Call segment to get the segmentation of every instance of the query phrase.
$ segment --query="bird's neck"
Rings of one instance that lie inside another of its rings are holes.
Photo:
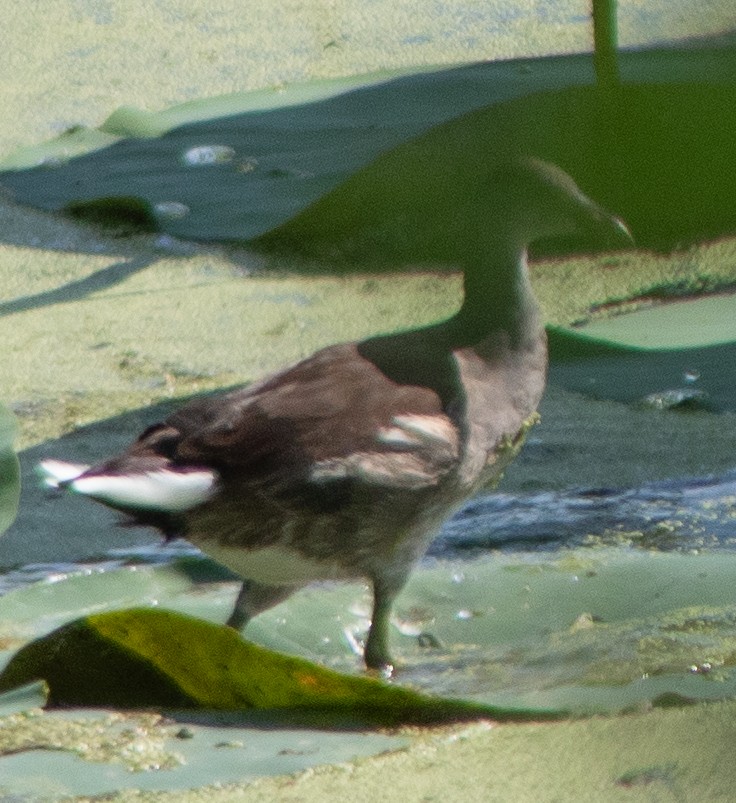
[[[479,344],[497,332],[505,332],[511,345],[516,348],[524,348],[528,342],[537,339],[541,325],[541,317],[529,279],[526,248],[522,246],[515,247],[506,242],[497,245],[484,253],[482,261],[466,263],[464,278],[464,301],[458,313],[447,322],[449,332],[457,347],[465,347]]]
[[[500,245],[492,250],[484,249],[484,258],[476,263],[466,259],[464,303],[456,314],[443,322],[401,332],[372,337],[358,344],[359,353],[377,366],[388,376],[398,382],[435,388],[445,404],[450,404],[457,396],[457,365],[451,353],[461,349],[469,349],[476,352],[482,360],[497,359],[502,353],[531,351],[538,348],[543,331],[541,317],[528,277],[525,248],[514,249]]]

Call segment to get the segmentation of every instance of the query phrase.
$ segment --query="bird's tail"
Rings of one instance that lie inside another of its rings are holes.
[[[38,473],[44,485],[50,488],[56,489],[66,486],[83,474],[90,468],[88,465],[72,463],[53,459],[46,459],[39,464],[37,468]]]
[[[137,513],[154,512],[165,514],[180,514],[206,501],[214,492],[217,478],[213,471],[200,468],[163,467],[153,470],[125,473],[106,471],[104,467],[98,468],[51,459],[40,462],[38,469],[44,484],[52,488],[63,488],[92,498],[113,508],[136,515]]]

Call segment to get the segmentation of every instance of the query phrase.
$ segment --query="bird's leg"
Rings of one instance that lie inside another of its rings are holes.
[[[225,624],[237,630],[243,629],[252,618],[262,612],[280,603],[290,596],[296,589],[290,586],[275,586],[261,585],[251,580],[245,579],[238,594],[233,610]]]
[[[405,583],[407,576],[403,576],[399,579],[395,578],[373,577],[373,591],[374,595],[372,619],[367,638],[364,651],[364,658],[367,668],[380,670],[385,676],[391,676],[395,670],[390,654],[388,645],[391,609],[393,602]]]

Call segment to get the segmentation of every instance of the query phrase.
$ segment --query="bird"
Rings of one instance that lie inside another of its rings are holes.
[[[391,676],[396,667],[389,647],[391,612],[395,600],[444,521],[470,497],[495,485],[535,422],[548,371],[545,325],[529,279],[528,245],[541,238],[580,233],[616,248],[632,242],[625,223],[587,196],[560,166],[522,155],[479,171],[473,210],[483,234],[477,248],[463,248],[463,296],[458,311],[441,322],[325,347],[308,357],[257,382],[191,402],[148,428],[124,452],[92,467],[50,459],[39,464],[47,485],[87,496],[160,531],[166,539],[182,537],[243,579],[228,625],[237,629],[315,580],[367,580],[373,592],[372,616],[362,654],[366,668]],[[464,232],[471,223],[447,220]]]

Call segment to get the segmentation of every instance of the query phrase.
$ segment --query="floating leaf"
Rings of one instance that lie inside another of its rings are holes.
[[[125,708],[200,708],[221,710],[270,712],[279,717],[292,715],[321,725],[339,719],[385,725],[427,723],[476,718],[515,719],[557,718],[563,714],[549,711],[510,711],[468,702],[433,698],[370,678],[343,675],[298,658],[286,656],[244,641],[234,630],[166,610],[139,608],[88,616],[72,622],[25,646],[15,655],[0,676],[0,692],[42,678],[48,685],[51,706],[111,706]]]
[[[16,429],[14,417],[6,408],[0,405],[0,534],[7,529],[14,520],[17,512],[20,492],[20,472],[18,460],[12,448],[12,444],[15,437]]]
[[[736,294],[723,294],[668,303],[594,322],[578,329],[549,327],[550,355],[553,363],[550,379],[566,388],[596,397],[636,403],[655,409],[735,411],[736,402]]]
[[[623,71],[635,73],[637,81],[607,93],[591,86],[590,56],[573,55],[502,63],[485,63],[431,72],[308,85],[252,99],[248,95],[196,105],[162,113],[161,121],[123,109],[107,121],[106,131],[137,136],[110,143],[111,133],[101,133],[100,149],[80,156],[70,140],[49,144],[48,154],[12,157],[0,179],[18,201],[50,209],[75,208],[98,199],[135,198],[147,209],[171,202],[191,211],[186,216],[158,217],[158,226],[170,235],[203,240],[253,240],[268,235],[260,244],[327,253],[353,252],[392,262],[398,257],[447,260],[447,207],[478,202],[480,169],[512,148],[553,160],[571,172],[587,192],[626,219],[641,245],[669,245],[733,230],[736,201],[731,156],[736,104],[732,60],[717,51],[700,51],[695,61],[691,53],[669,52],[671,83],[662,84],[660,53],[621,53]],[[408,221],[395,213],[409,192],[417,210]],[[187,154],[209,152],[228,157],[190,160]],[[690,83],[677,83],[683,73]]]

